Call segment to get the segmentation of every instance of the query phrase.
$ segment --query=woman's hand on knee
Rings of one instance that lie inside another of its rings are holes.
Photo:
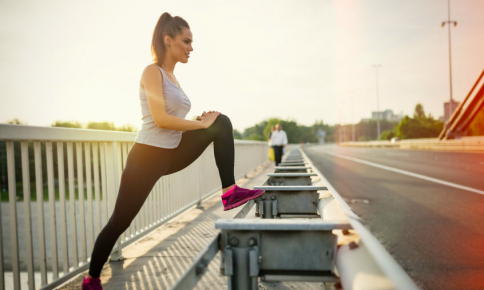
[[[201,120],[207,113],[205,110],[201,115],[196,117],[196,120],[201,121]],[[215,111],[208,111],[209,113],[212,112],[217,112]]]
[[[200,120],[205,128],[206,128],[210,127],[221,113],[217,111],[210,111],[207,113],[205,113],[200,116]],[[197,118],[198,120],[198,117]]]

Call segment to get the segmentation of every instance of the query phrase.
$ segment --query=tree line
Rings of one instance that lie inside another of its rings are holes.
[[[355,141],[367,141],[378,140],[377,124],[377,120],[360,121],[358,124],[332,125],[325,124],[322,120],[316,122],[310,126],[299,125],[295,120],[284,120],[275,118],[271,118],[246,129],[242,132],[234,130],[234,139],[259,140],[263,141],[268,140],[271,126],[280,123],[284,131],[286,131],[290,143],[298,143],[303,142],[318,143],[317,131],[321,130],[326,132],[326,136],[325,141],[329,143],[336,142],[348,142],[353,140],[353,134]],[[431,114],[426,114],[424,108],[421,104],[417,104],[412,116],[406,115],[400,122],[384,120],[380,120],[381,133],[380,140],[390,140],[394,137],[398,137],[402,139],[430,138],[438,137],[440,133],[443,129],[444,123],[439,120],[434,118]],[[484,108],[482,108],[469,127],[466,133],[467,136],[484,136]]]
[[[444,123],[436,119],[430,114],[426,115],[422,104],[417,104],[412,117],[407,115],[398,122],[394,122],[385,120],[380,120],[380,125],[381,129],[380,140],[390,140],[394,137],[398,137],[402,139],[431,138],[438,137],[443,128]],[[356,141],[367,141],[378,140],[377,123],[376,119],[365,122],[362,121],[355,125],[355,129]],[[352,141],[351,129],[353,125],[346,125],[338,127],[338,131],[340,142]]]

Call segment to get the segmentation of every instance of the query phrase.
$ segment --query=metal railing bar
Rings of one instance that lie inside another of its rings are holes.
[[[118,175],[118,165],[119,161],[117,151],[118,147],[116,141],[112,142],[108,142],[106,148],[105,156],[106,162],[106,173],[107,193],[106,197],[108,205],[108,215],[112,216],[114,210],[117,193],[119,188]],[[123,234],[117,241],[115,246],[111,255],[111,260],[119,260],[122,256],[121,240],[124,236]]]
[[[32,236],[31,199],[30,176],[29,172],[30,170],[29,166],[28,141],[21,141],[21,152],[22,174],[23,191],[24,215],[26,247],[27,264],[28,280],[28,286],[30,290],[35,290],[34,267],[33,247]]]
[[[69,193],[70,214],[71,220],[70,228],[71,232],[70,234],[71,238],[72,250],[72,267],[77,268],[79,263],[78,254],[78,244],[77,231],[76,218],[75,195],[74,170],[73,142],[67,142],[67,151],[68,171]]]
[[[96,211],[96,228],[97,226],[96,236],[100,234],[101,228],[101,222],[102,218],[101,213],[100,187],[99,172],[99,151],[98,147],[99,147],[97,142],[93,142],[92,144],[93,156],[93,162],[94,184],[95,199]]]
[[[55,197],[54,176],[53,153],[52,142],[46,141],[46,151],[47,173],[47,179],[49,202],[49,207],[50,215],[49,213],[50,223],[50,234],[51,244],[52,268],[53,280],[57,280],[59,276],[58,261],[58,257],[57,234],[57,217],[55,205]]]
[[[5,290],[5,282],[4,263],[4,255],[3,246],[4,248],[3,241],[3,235],[2,218],[2,214],[1,205],[0,208],[0,290]]]
[[[20,280],[19,259],[18,236],[17,208],[16,207],[16,185],[15,170],[14,145],[13,141],[7,141],[6,145],[8,176],[9,197],[10,213],[10,229],[12,249],[12,260],[13,282],[14,290],[20,290]]]
[[[43,188],[42,169],[41,146],[40,141],[35,141],[34,144],[35,175],[36,185],[36,191],[38,219],[37,218],[39,233],[39,247],[40,261],[39,261],[41,273],[41,287],[47,285],[47,272],[46,255],[45,238],[44,215],[44,208]]]
[[[66,210],[65,187],[64,155],[63,146],[63,142],[57,142],[57,147],[56,145],[57,153],[58,177],[60,207],[61,225],[62,244],[63,254],[63,273],[66,274],[69,272],[69,266],[67,228],[67,215]]]
[[[87,256],[86,233],[85,213],[84,200],[84,186],[83,169],[82,142],[76,142],[77,171],[77,182],[79,201],[79,216],[80,220],[81,248],[81,261],[83,262],[87,261]]]
[[[91,160],[91,146],[90,142],[84,142],[85,154],[86,181],[87,193],[87,204],[88,202],[87,215],[86,230],[88,231],[89,237],[89,247],[88,256],[90,256],[94,243],[94,214],[93,210],[92,189],[92,183]]]
[[[106,154],[106,149],[107,145],[105,142],[101,142],[103,143],[100,143],[100,147],[101,171],[101,177],[102,203],[104,211],[103,210],[104,213],[103,226],[107,224],[108,220],[108,200],[107,179],[107,175]]]

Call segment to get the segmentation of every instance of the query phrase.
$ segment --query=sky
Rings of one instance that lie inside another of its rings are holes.
[[[182,17],[189,23],[193,36],[193,51],[187,64],[177,64],[174,73],[193,105],[187,119],[209,110],[220,111],[231,118],[234,128],[240,131],[269,118],[292,119],[303,125],[311,125],[318,119],[330,124],[358,122],[362,118],[368,118],[377,107],[377,93],[375,64],[380,64],[378,81],[380,110],[390,109],[397,113],[412,114],[416,104],[421,103],[427,112],[436,117],[443,116],[443,103],[449,99],[448,27],[441,28],[442,21],[447,20],[447,0],[367,0],[229,1],[207,0],[158,1],[59,1],[12,1],[0,0],[0,124],[16,118],[31,125],[50,126],[54,121],[113,122],[118,126],[128,123],[140,128],[139,82],[143,69],[152,62],[150,51],[152,33],[158,19],[163,12]],[[452,30],[453,95],[456,100],[463,100],[484,68],[484,0],[451,0],[451,19],[459,22]]]

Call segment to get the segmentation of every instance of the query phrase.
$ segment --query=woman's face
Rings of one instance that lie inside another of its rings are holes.
[[[177,35],[174,40],[168,37],[168,42],[170,43],[170,47],[168,47],[168,54],[175,60],[182,63],[187,63],[189,56],[190,52],[193,51],[192,45],[193,39],[191,31],[187,28],[183,28],[181,34]]]

